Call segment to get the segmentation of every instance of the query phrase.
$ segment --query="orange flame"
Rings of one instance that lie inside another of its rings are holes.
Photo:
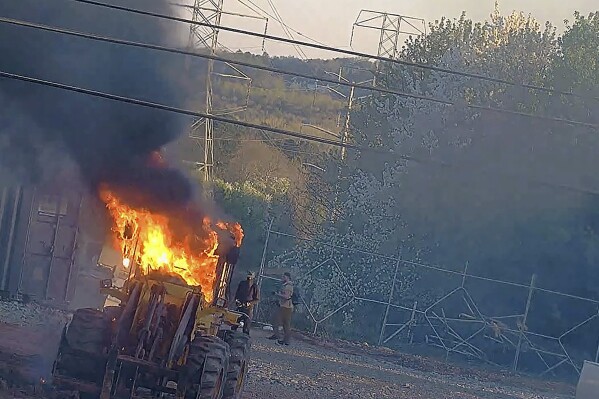
[[[244,233],[242,228],[240,224],[236,222],[234,223],[217,222],[217,226],[221,229],[224,230],[228,230],[233,237],[234,237],[235,243],[236,246],[240,247],[244,237]]]
[[[213,228],[211,220],[206,217],[201,221],[201,225],[195,228],[196,234],[189,233],[183,237],[176,237],[169,222],[169,218],[165,215],[152,213],[145,209],[134,209],[123,203],[115,194],[105,187],[100,189],[100,197],[106,205],[113,219],[113,228],[115,243],[122,253],[126,263],[132,261],[138,264],[142,273],[146,274],[152,271],[159,271],[166,274],[175,274],[183,278],[187,284],[201,287],[207,301],[212,300],[214,287],[216,283],[216,276],[218,237],[217,233]],[[224,230],[228,230],[235,238],[236,243],[239,247],[243,238],[243,230],[239,223],[230,223],[216,222],[216,226]],[[201,238],[197,233],[203,233]]]

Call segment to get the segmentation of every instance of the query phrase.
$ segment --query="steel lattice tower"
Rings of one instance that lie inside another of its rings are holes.
[[[193,21],[212,25],[210,26],[201,26],[192,24],[190,28],[189,45],[190,49],[204,48],[209,49],[211,55],[215,55],[218,44],[218,36],[223,8],[223,0],[195,0],[193,8]],[[202,167],[204,179],[207,183],[211,181],[214,162],[213,129],[213,120],[209,119],[201,119],[194,121],[191,130],[190,137],[198,137],[197,132],[201,130],[204,124],[204,158]],[[213,111],[213,97],[212,76],[214,69],[214,60],[208,60],[206,79],[206,115],[212,115]]]
[[[400,16],[392,16],[385,12],[382,16],[382,22],[380,34],[378,50],[377,54],[380,56],[394,59],[397,55],[402,17]]]
[[[400,36],[419,36],[426,35],[426,24],[424,19],[408,16],[383,12],[367,10],[361,10],[356,20],[353,25],[350,42],[350,46],[352,45],[356,28],[374,29],[380,32],[377,52],[377,56],[392,59],[398,58],[401,43]],[[381,73],[381,62],[377,62],[377,74]]]

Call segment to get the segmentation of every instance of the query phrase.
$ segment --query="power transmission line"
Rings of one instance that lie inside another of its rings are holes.
[[[236,125],[258,130],[264,130],[287,136],[328,145],[340,146],[361,151],[373,151],[381,153],[392,154],[392,152],[365,147],[346,143],[342,144],[338,141],[276,128],[233,119],[226,118],[216,115],[209,115],[205,113],[188,110],[163,104],[107,93],[45,80],[27,76],[1,71],[0,72],[0,77],[46,86],[106,99],[175,113],[198,118],[210,119],[214,121]],[[410,159],[415,160],[408,156],[406,160]]]
[[[343,49],[315,43],[313,43],[271,35],[225,26],[218,26],[218,29],[238,34],[258,37],[268,40],[283,42],[291,44],[309,47],[321,50],[343,54],[355,57],[377,60],[410,67],[423,69],[496,83],[566,96],[595,101],[599,101],[599,97],[587,96],[545,87],[524,83],[519,83],[507,80],[469,72],[459,71],[441,67],[385,57],[356,51]],[[93,0],[69,0],[76,2],[125,12],[168,20],[208,27],[216,27],[213,25],[178,17],[170,16],[158,13],[105,3]]]
[[[424,164],[429,164],[446,168],[454,168],[460,166],[441,161],[426,159],[398,153],[389,150],[367,147],[309,135],[282,129],[235,120],[188,110],[157,103],[112,94],[40,79],[8,72],[0,71],[0,77],[56,88],[66,91],[89,95],[95,97],[151,108],[198,118],[206,118],[215,121],[273,133],[319,143],[355,150],[359,152],[368,152],[403,160]],[[565,185],[534,179],[530,179],[517,174],[505,173],[494,173],[505,177],[514,178],[542,186],[590,195],[599,196],[599,192],[573,186]]]
[[[291,39],[295,39],[293,34],[284,22],[282,17],[279,13],[273,2],[270,0],[268,0],[269,5],[271,8],[275,16],[275,20],[280,24],[283,30],[287,37]],[[294,45],[294,47],[298,53],[299,57],[304,59],[304,60],[308,58],[306,54],[303,50],[300,45]]]
[[[251,5],[261,11],[259,12],[255,11],[252,7],[245,3],[244,0],[237,0],[242,4],[258,14],[262,13],[267,16],[273,19],[277,20],[278,19],[251,0],[247,0]],[[326,44],[304,34],[292,28],[288,25],[281,21],[276,21],[283,25],[288,29],[299,36],[303,37],[313,42],[321,45],[326,46]]]
[[[256,139],[236,138],[225,138],[219,137],[221,138],[216,138],[213,140],[218,141],[227,141],[246,142],[265,142],[265,139]],[[277,141],[281,141],[288,140],[290,139],[269,139],[272,141],[276,140]]]
[[[4,23],[24,27],[98,41],[127,46],[142,48],[212,60],[280,74],[299,77],[356,89],[360,89],[436,103],[452,106],[458,105],[451,101],[410,93],[348,82],[322,77],[317,77],[312,75],[282,70],[277,68],[259,65],[230,59],[210,54],[203,54],[185,50],[171,48],[162,46],[107,37],[59,28],[13,19],[0,17],[0,23]],[[561,123],[599,130],[599,125],[562,118],[552,117],[511,110],[478,105],[465,104],[465,107],[479,111],[502,113],[529,118]],[[75,2],[84,0],[71,0]]]

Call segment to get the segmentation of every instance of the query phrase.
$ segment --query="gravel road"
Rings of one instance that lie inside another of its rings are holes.
[[[316,345],[312,342],[296,341],[290,346],[281,346],[266,339],[267,333],[259,331],[253,334],[252,353],[252,362],[244,399],[284,398],[289,399],[359,399],[371,398],[387,399],[564,399],[573,397],[573,387],[513,377],[499,378],[492,376],[486,377],[474,372],[464,374],[464,370],[458,375],[443,368],[440,372],[426,372],[400,366],[390,361],[393,357],[382,359],[378,356],[364,353],[360,354],[331,346]]]

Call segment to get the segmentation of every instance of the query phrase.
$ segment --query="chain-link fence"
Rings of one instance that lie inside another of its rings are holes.
[[[277,305],[268,295],[279,287],[279,275],[283,270],[292,272],[296,286],[301,287],[302,303],[294,317],[294,327],[311,333],[366,342],[397,348],[407,345],[425,345],[441,349],[446,356],[459,355],[516,371],[543,374],[579,374],[584,360],[599,360],[599,301],[543,288],[536,285],[536,275],[526,284],[499,280],[469,273],[467,263],[461,271],[343,246],[314,239],[307,239],[268,229],[258,279],[264,298],[256,313],[257,322],[269,323]],[[569,313],[567,318],[560,318],[558,313],[565,308]],[[293,248],[278,254],[276,248]]]

